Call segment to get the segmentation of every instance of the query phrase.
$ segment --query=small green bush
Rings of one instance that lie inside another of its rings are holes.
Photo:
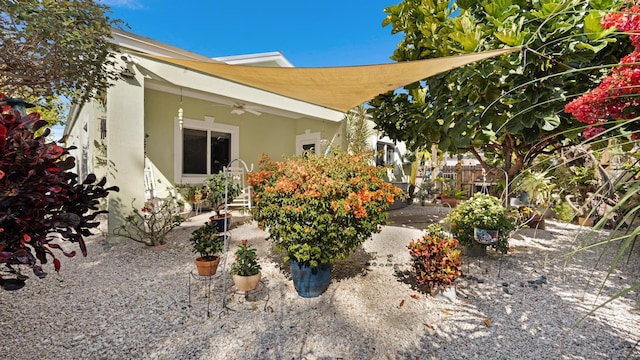
[[[499,230],[498,241],[490,246],[503,253],[507,253],[509,246],[508,239],[511,232],[516,228],[519,218],[516,214],[518,212],[509,213],[505,207],[501,205],[501,200],[493,196],[480,193],[476,193],[473,197],[468,200],[461,203],[449,213],[445,219],[445,223],[449,224],[453,236],[459,241],[462,246],[470,246],[475,242],[474,237],[474,228]]]
[[[574,218],[576,215],[574,211],[569,205],[567,201],[562,201],[552,209],[555,213],[557,219],[564,222],[571,222]]]

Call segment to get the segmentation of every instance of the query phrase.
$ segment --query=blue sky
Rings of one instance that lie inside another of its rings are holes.
[[[131,27],[125,30],[171,45],[210,57],[279,51],[296,67],[314,67],[360,65],[388,63],[402,35],[391,35],[391,27],[381,25],[385,17],[384,8],[399,3],[400,0],[336,0],[232,1],[204,0],[188,1],[146,0],[102,0],[114,11],[108,16],[122,20]]]

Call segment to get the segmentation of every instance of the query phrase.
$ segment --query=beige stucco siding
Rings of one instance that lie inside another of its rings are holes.
[[[203,121],[207,118],[213,118],[215,123],[237,126],[239,130],[239,157],[248,164],[256,165],[263,152],[276,160],[281,159],[283,155],[291,155],[296,153],[296,135],[303,134],[307,131],[314,132],[320,132],[322,138],[330,140],[340,127],[340,123],[305,118],[299,119],[294,119],[263,113],[259,116],[249,113],[240,115],[230,114],[230,107],[184,96],[180,105],[180,96],[151,89],[146,89],[144,108],[145,114],[144,132],[148,134],[146,147],[147,155],[157,168],[168,178],[172,179],[174,171],[174,123],[179,107],[183,108],[185,119]]]

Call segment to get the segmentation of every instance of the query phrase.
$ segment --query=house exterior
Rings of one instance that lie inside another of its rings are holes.
[[[134,208],[142,208],[145,198],[144,169],[152,169],[158,193],[182,183],[201,183],[208,175],[219,171],[232,160],[240,159],[249,166],[256,164],[263,153],[277,160],[286,155],[299,154],[304,150],[312,149],[319,153],[340,134],[344,113],[237,83],[145,56],[146,54],[207,61],[211,59],[114,28],[113,41],[121,51],[117,57],[124,69],[121,78],[98,99],[72,109],[65,128],[68,145],[76,145],[77,172],[82,176],[91,173],[107,177],[108,184],[120,186],[120,191],[111,195],[108,200],[109,218],[109,235]],[[231,64],[250,64],[255,66],[292,67],[280,52],[259,54],[219,58],[214,60]]]
[[[110,194],[106,206],[109,211],[108,236],[123,223],[123,218],[135,209],[141,209],[148,196],[164,197],[175,194],[171,190],[180,184],[198,184],[228,164],[249,170],[265,153],[274,160],[311,150],[322,154],[329,147],[339,146],[345,112],[377,95],[433,75],[480,60],[517,50],[513,48],[416,61],[353,67],[313,68],[294,68],[280,52],[223,57],[212,59],[118,29],[112,29],[112,41],[117,47],[117,65],[122,67],[120,80],[92,101],[72,108],[64,130],[68,146],[76,146],[72,153],[77,159],[77,172],[82,177],[90,173],[106,177],[109,185],[118,185],[121,191]],[[390,182],[405,184],[408,178],[403,146],[374,134],[369,145],[377,151],[375,163],[394,166],[388,172]]]

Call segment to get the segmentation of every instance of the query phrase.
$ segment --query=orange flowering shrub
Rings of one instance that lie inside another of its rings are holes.
[[[386,209],[396,199],[404,196],[402,190],[382,179],[384,169],[373,166],[360,156],[353,156],[343,153],[336,153],[326,156],[290,157],[276,163],[264,155],[259,164],[259,169],[248,174],[249,183],[253,188],[255,206],[252,210],[254,218],[259,222],[260,227],[269,231],[271,239],[279,250],[287,251],[287,259],[292,258],[300,262],[309,262],[312,267],[322,264],[329,264],[346,257],[374,233],[381,231],[379,225],[386,224],[388,217]]]

